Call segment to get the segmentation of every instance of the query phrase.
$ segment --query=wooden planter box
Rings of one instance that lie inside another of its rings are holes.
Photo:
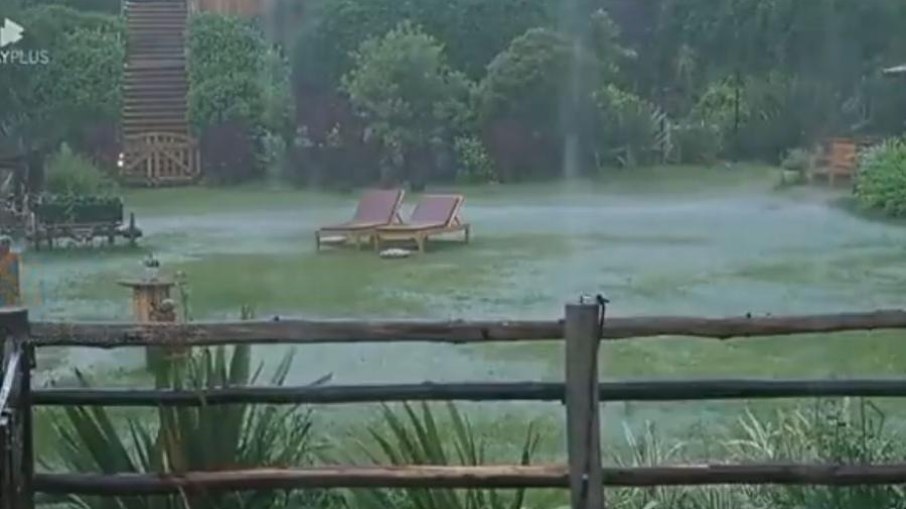
[[[124,217],[122,200],[117,199],[109,200],[87,200],[81,203],[77,202],[56,201],[56,200],[39,202],[34,211],[37,222],[46,225],[69,224],[95,224],[99,223],[122,224]]]

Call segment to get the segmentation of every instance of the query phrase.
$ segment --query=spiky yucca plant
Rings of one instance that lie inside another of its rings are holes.
[[[315,450],[310,413],[297,406],[280,407],[241,404],[190,408],[159,408],[159,424],[133,418],[116,420],[103,408],[68,407],[62,416],[53,422],[61,462],[68,471],[114,473],[179,472],[193,470],[214,470],[274,466],[300,466],[312,462]],[[102,498],[71,496],[64,500],[74,506],[95,509],[222,509],[303,507],[316,505],[325,492],[296,492],[262,491],[237,494],[216,494],[194,493],[163,497],[128,497]],[[186,361],[159,368],[166,369],[173,388],[186,390],[254,385],[261,373],[262,365],[252,374],[249,346],[236,346],[230,355],[225,347],[198,350]],[[270,381],[271,385],[283,385],[293,361],[290,353],[280,363]],[[89,385],[86,379],[79,375],[83,385]],[[117,422],[125,424],[117,429]]]
[[[375,464],[408,465],[445,465],[478,466],[486,463],[487,443],[476,436],[476,430],[452,402],[445,405],[449,421],[440,426],[431,407],[423,402],[418,408],[405,402],[399,412],[386,405],[382,408],[383,426],[369,429],[370,444],[363,444],[362,450]],[[522,509],[525,498],[525,489],[514,490],[509,493],[488,489],[405,489],[396,491],[375,489],[371,490],[353,490],[351,505],[359,509]],[[539,445],[540,435],[529,425],[521,451],[520,464],[529,465]]]

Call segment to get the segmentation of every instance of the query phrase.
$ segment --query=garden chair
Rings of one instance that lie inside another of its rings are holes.
[[[394,241],[414,241],[420,253],[424,252],[427,239],[431,236],[461,231],[464,232],[464,242],[468,244],[470,237],[470,225],[462,221],[459,213],[465,197],[459,195],[425,195],[417,204],[409,220],[401,224],[395,224],[377,227],[375,237],[375,248],[380,251],[381,242]]]
[[[363,239],[371,240],[377,227],[389,225],[402,222],[398,212],[403,200],[404,192],[401,188],[396,190],[368,190],[361,196],[354,215],[352,219],[343,223],[321,227],[315,232],[316,244],[316,250],[320,250],[322,240],[327,236],[335,236],[342,237],[344,242],[352,240],[358,250]]]

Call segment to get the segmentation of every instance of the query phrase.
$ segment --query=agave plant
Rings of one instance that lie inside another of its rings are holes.
[[[317,447],[313,438],[311,413],[297,406],[274,407],[238,404],[221,406],[203,405],[197,408],[160,408],[157,426],[148,424],[148,419],[114,419],[105,409],[70,407],[52,423],[60,459],[67,470],[79,472],[126,473],[171,472],[230,469],[272,466],[301,466],[313,461]],[[186,493],[177,496],[100,498],[69,496],[64,501],[74,506],[95,509],[224,509],[300,507],[318,505],[325,492],[296,492],[262,491],[238,494]],[[182,363],[160,367],[167,370],[173,388],[189,390],[252,385],[259,379],[263,365],[251,372],[250,347],[242,344],[228,353],[226,347],[199,350]],[[283,385],[292,363],[292,353],[282,359],[270,381],[272,385]],[[88,381],[79,373],[81,383],[88,386]],[[329,376],[314,383],[324,383]]]
[[[443,465],[476,466],[484,464],[486,460],[487,443],[476,437],[476,432],[468,420],[452,402],[446,404],[449,421],[442,430],[430,406],[423,402],[418,409],[405,402],[400,413],[385,405],[382,409],[383,427],[371,428],[368,434],[372,444],[363,444],[362,450],[374,462],[380,464],[405,465]],[[373,489],[352,491],[352,506],[363,509],[522,509],[525,498],[525,489],[514,490],[507,494],[491,489],[406,489],[396,491]],[[521,451],[520,464],[529,464],[539,445],[540,435],[529,425]]]

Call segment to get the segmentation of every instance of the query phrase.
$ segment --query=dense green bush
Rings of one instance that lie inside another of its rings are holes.
[[[205,128],[199,141],[202,165],[202,172],[206,181],[213,184],[235,184],[265,175],[263,139],[255,128],[238,120],[227,120]]]
[[[558,3],[553,0],[371,0],[365,2],[354,0],[316,0],[306,3],[306,15],[293,50],[293,68],[296,83],[323,88],[332,88],[339,85],[341,77],[354,66],[351,56],[366,39],[381,36],[404,20],[408,20],[423,28],[443,45],[452,65],[474,79],[482,77],[486,65],[518,35],[533,27],[555,25]]]
[[[263,58],[266,48],[262,35],[255,26],[242,18],[210,12],[203,12],[191,16],[189,23],[188,51],[191,57],[189,63],[189,79],[191,83],[198,83],[235,74],[258,76],[263,67]]]
[[[458,137],[453,144],[458,165],[456,177],[457,181],[469,183],[488,183],[497,181],[497,174],[493,162],[481,140],[472,136]]]
[[[810,150],[802,148],[796,148],[788,152],[781,162],[781,167],[787,170],[793,171],[804,172],[808,170],[813,166],[814,156]]]
[[[201,133],[206,127],[228,121],[239,121],[258,127],[262,121],[264,88],[266,83],[262,78],[264,69],[265,44],[259,32],[249,23],[239,18],[213,13],[200,13],[191,18],[189,28],[189,85],[189,115],[191,124],[197,133]]]
[[[194,131],[202,134],[208,127],[229,121],[239,121],[259,128],[261,121],[261,115],[264,103],[261,84],[256,78],[246,75],[230,74],[217,79],[210,79],[193,85],[189,92],[189,118]]]
[[[122,9],[122,3],[118,0],[32,0],[36,4],[61,5],[79,11],[86,12],[95,12],[113,15],[118,15]]]
[[[97,168],[89,159],[72,151],[68,145],[64,144],[59,151],[48,159],[45,174],[45,191],[52,194],[71,195],[108,195],[116,191],[116,184],[109,176]]]
[[[416,26],[405,22],[378,39],[368,39],[354,55],[355,67],[343,78],[343,85],[352,102],[364,116],[373,135],[382,148],[382,172],[385,180],[404,180],[416,183],[424,183],[430,175],[439,148],[452,142],[453,135],[467,120],[470,83],[462,74],[451,69],[446,62],[442,46]]]
[[[118,120],[121,104],[121,84],[125,51],[122,20],[118,17],[81,12],[59,5],[39,5],[22,9],[16,20],[27,29],[24,40],[16,47],[25,51],[47,51],[48,64],[30,66],[6,65],[0,76],[0,124],[15,125],[15,130],[32,143],[42,145],[55,145],[63,140],[69,140],[81,133],[86,123],[110,123]]]
[[[263,141],[268,128],[287,130],[286,120],[275,113],[275,105],[271,102],[284,99],[276,90],[283,84],[274,81],[273,64],[261,33],[252,23],[237,17],[213,13],[199,13],[191,18],[189,28],[189,119],[193,130],[200,139],[204,174],[208,182],[233,183],[263,175],[267,161]]]
[[[669,131],[670,160],[682,164],[712,164],[716,162],[723,151],[723,137],[719,127],[701,120],[691,120],[685,122],[670,124]]]
[[[876,209],[882,211],[888,215],[897,217],[906,215],[906,142],[902,139],[891,139],[875,147],[870,148],[861,156],[855,186],[855,194],[862,206],[869,209]]]
[[[615,162],[624,167],[652,164],[665,155],[667,148],[667,120],[665,114],[649,102],[633,94],[623,91],[612,85],[608,85],[595,93],[594,97],[600,116],[600,148],[605,153],[602,162],[606,164]]]
[[[487,73],[479,86],[477,96],[477,113],[482,134],[504,182],[526,177],[548,176],[558,171],[562,161],[563,132],[560,112],[565,84],[564,77],[569,75],[572,55],[572,45],[562,34],[544,28],[535,28],[518,37],[489,64]],[[586,51],[578,56],[586,75],[598,75],[597,62]],[[590,99],[591,88],[584,88],[577,93],[579,98]],[[580,110],[590,111],[589,105]]]

